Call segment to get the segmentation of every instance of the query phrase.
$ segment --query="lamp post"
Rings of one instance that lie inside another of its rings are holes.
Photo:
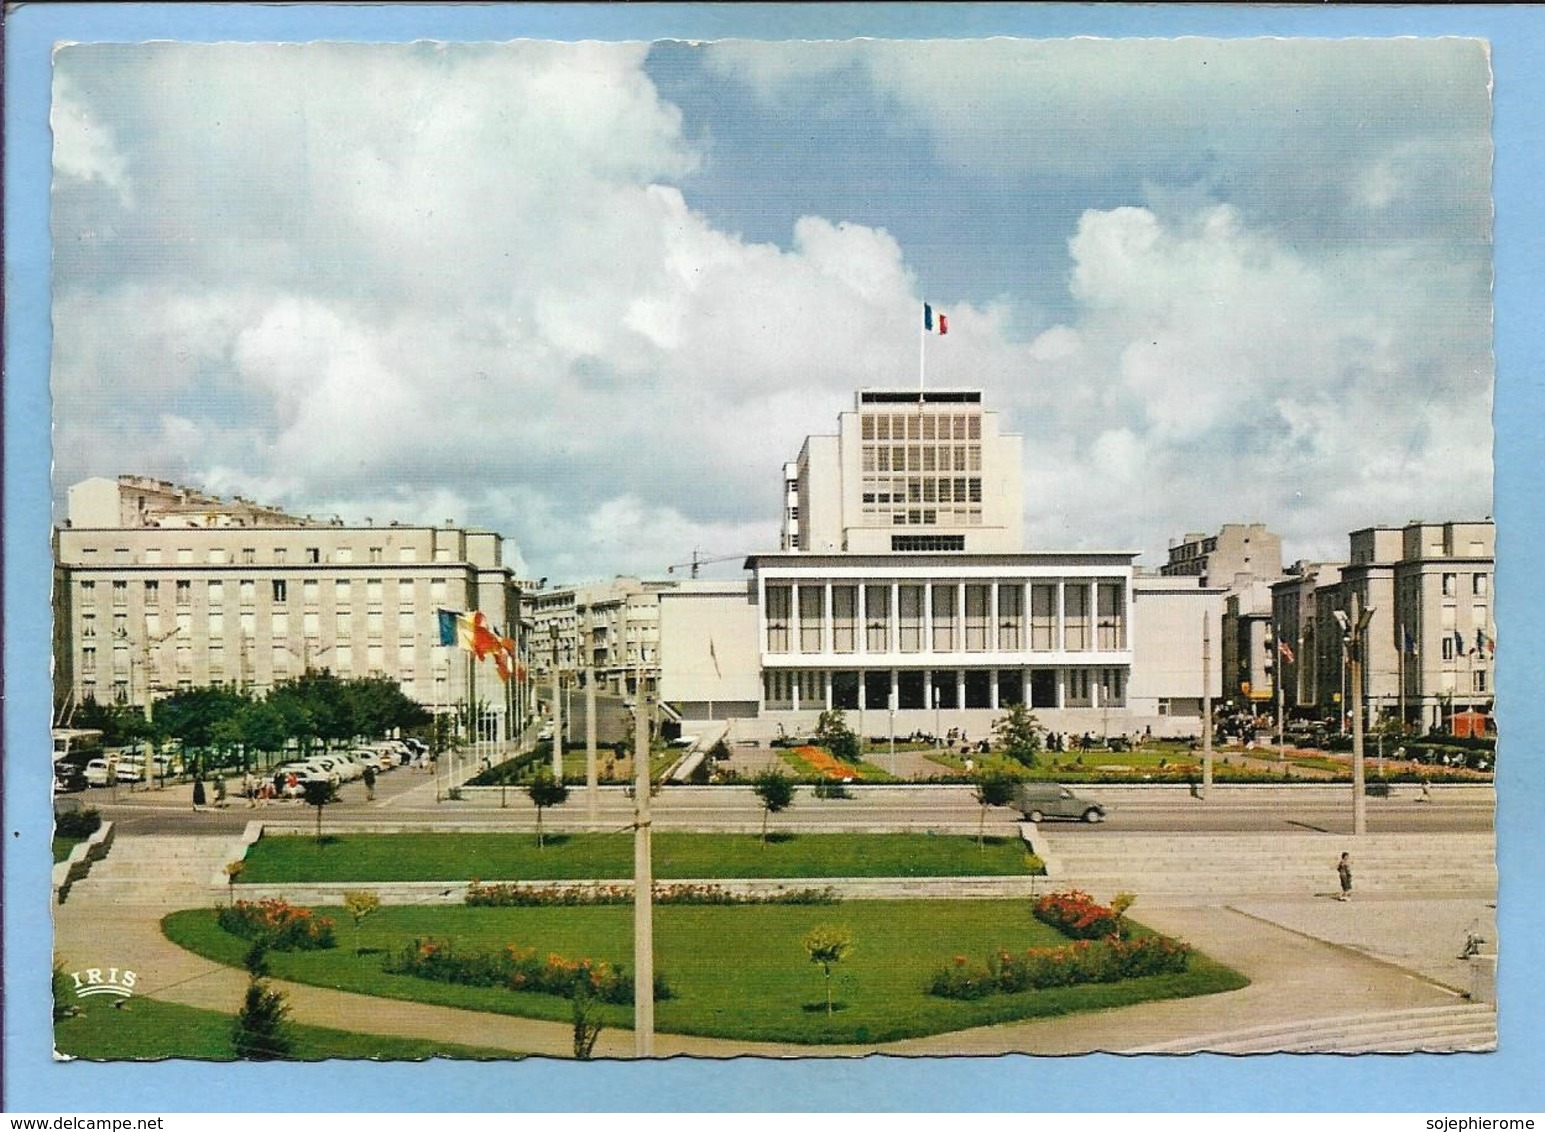
[[[1202,651],[1203,708],[1202,713],[1203,747],[1203,773],[1200,794],[1201,799],[1206,799],[1213,782],[1212,715],[1212,701],[1210,685],[1210,617],[1204,612]]]
[[[640,668],[637,672],[634,717],[634,791],[635,813],[634,918],[635,1057],[653,1057],[654,1047],[654,998],[653,975],[651,824],[650,805],[650,736],[643,673]]]
[[[1352,693],[1354,824],[1353,835],[1366,835],[1366,806],[1361,676],[1363,664],[1363,646],[1368,625],[1374,612],[1373,606],[1361,611],[1357,592],[1350,594],[1349,612],[1335,611],[1334,615],[1343,632],[1343,677],[1349,672]]]

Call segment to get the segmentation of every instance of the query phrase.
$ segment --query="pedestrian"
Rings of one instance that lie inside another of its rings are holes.
[[[366,765],[363,774],[363,780],[367,794],[367,801],[374,801],[376,779],[377,777],[375,767]]]
[[[254,778],[250,772],[245,772],[243,776],[242,785],[242,792],[247,800],[248,808],[255,808],[256,804],[256,791]]]
[[[1337,867],[1337,872],[1341,890],[1338,899],[1343,902],[1349,901],[1352,888],[1352,873],[1349,852],[1342,852]]]
[[[192,806],[195,812],[201,811],[207,800],[204,782],[201,777],[197,777],[194,782],[192,800]]]
[[[1427,780],[1423,779],[1421,783],[1420,794],[1416,801],[1422,803],[1430,804],[1432,800],[1430,788],[1430,784]]]

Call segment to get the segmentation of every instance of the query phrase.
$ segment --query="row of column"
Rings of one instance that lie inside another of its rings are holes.
[[[789,653],[834,653],[836,623],[833,590],[839,587],[856,589],[853,630],[854,642],[851,652],[901,652],[901,621],[900,598],[903,585],[918,585],[922,590],[922,607],[918,618],[919,647],[908,652],[933,652],[934,611],[934,586],[953,585],[955,602],[951,620],[952,652],[965,652],[966,620],[966,586],[982,585],[988,588],[988,607],[986,611],[986,647],[980,651],[1003,651],[1000,634],[1003,604],[999,591],[1006,586],[1020,592],[1017,616],[1017,645],[1008,646],[1016,651],[1029,649],[1033,611],[1031,585],[1056,585],[1056,601],[1052,643],[1042,651],[1064,651],[1066,644],[1066,591],[1069,584],[1083,587],[1087,593],[1083,618],[1086,640],[1076,651],[1094,650],[1100,580],[1071,582],[1061,579],[1037,583],[1020,582],[921,581],[914,583],[890,580],[886,621],[886,649],[868,649],[869,593],[871,586],[887,584],[861,581],[850,583],[788,583],[784,586],[789,592]],[[819,649],[811,650],[803,647],[802,593],[815,588],[821,593],[820,633]],[[1126,602],[1123,594],[1120,633],[1116,649],[1126,648],[1125,612]],[[769,644],[764,619],[763,642]]]
[[[1125,707],[1126,669],[1048,668],[1044,669],[987,669],[988,681],[989,702],[981,707],[996,710],[1015,702],[1051,709]],[[935,676],[940,673],[954,674],[954,704],[941,710],[966,710],[967,669],[908,670],[921,672],[923,676],[923,702],[921,708],[901,708],[900,703],[900,669],[852,670],[857,678],[857,710],[887,710],[893,701],[899,710],[935,710]],[[829,710],[834,707],[833,670],[796,670],[770,669],[765,672],[769,681],[785,678],[789,681],[789,698],[769,697],[767,686],[763,688],[762,710]],[[1032,672],[1054,673],[1055,703],[1034,704],[1032,685]],[[877,704],[868,703],[868,674],[887,671],[889,678],[887,701]],[[1020,673],[1018,700],[1002,701],[1002,673]],[[821,689],[818,697],[807,703],[801,691],[802,678],[814,673],[820,677]],[[1072,696],[1079,702],[1070,704],[1069,685],[1081,677],[1085,683]]]

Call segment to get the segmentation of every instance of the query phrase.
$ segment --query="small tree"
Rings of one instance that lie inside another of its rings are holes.
[[[1013,779],[999,772],[984,772],[977,777],[974,795],[980,806],[979,831],[978,838],[979,848],[985,848],[985,818],[988,808],[1007,805],[1013,800],[1016,785]]]
[[[1035,767],[1041,746],[1041,730],[1035,716],[1024,703],[1010,705],[1005,714],[994,722],[993,727],[996,739],[1007,756],[1028,767]]]
[[[579,1060],[590,1060],[595,1045],[604,1025],[598,1014],[592,987],[587,979],[580,979],[576,984],[572,998],[573,1050],[575,1058]]]
[[[794,783],[774,768],[770,768],[757,776],[753,781],[753,792],[761,802],[764,812],[761,834],[761,842],[765,846],[766,842],[768,818],[770,814],[780,812],[791,805],[795,791]]]
[[[345,891],[344,896],[344,906],[354,922],[355,948],[356,956],[363,953],[360,943],[360,930],[363,920],[381,908],[381,899],[375,891],[359,891]]]
[[[817,744],[824,747],[837,759],[849,762],[858,762],[862,754],[862,744],[860,738],[847,726],[842,709],[831,709],[820,713],[814,735]]]
[[[337,800],[335,785],[330,781],[318,778],[309,778],[303,785],[305,803],[315,808],[316,814],[316,839],[319,847],[322,843],[322,811],[325,806]]]
[[[821,966],[825,976],[826,1009],[829,1016],[833,1011],[831,980],[833,967],[847,957],[852,948],[851,931],[845,927],[818,925],[805,935],[802,941],[811,962]]]
[[[288,1056],[294,1047],[287,1020],[289,1010],[282,993],[269,988],[265,980],[268,970],[266,956],[268,940],[260,939],[254,943],[245,956],[244,963],[249,973],[249,983],[232,1029],[233,1046],[237,1057],[252,1060],[276,1060]]]
[[[569,792],[567,786],[555,777],[549,767],[544,766],[540,768],[527,788],[527,792],[537,809],[537,833],[539,849],[543,847],[543,828],[542,824],[543,810],[550,806],[562,805],[567,799]]]
[[[227,863],[224,867],[228,885],[228,906],[234,905],[234,887],[245,868],[245,862],[241,860],[235,860]]]

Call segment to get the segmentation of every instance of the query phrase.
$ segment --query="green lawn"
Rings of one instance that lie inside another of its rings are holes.
[[[656,1004],[656,1025],[663,1032],[812,1044],[880,1042],[1013,1020],[1116,1007],[1156,999],[1213,993],[1245,986],[1245,978],[1197,954],[1187,974],[993,997],[971,1002],[936,998],[924,990],[933,971],[959,954],[980,962],[991,949],[1057,945],[1065,939],[1031,917],[1027,901],[848,902],[837,906],[657,907],[654,918],[656,966],[676,995]],[[632,968],[632,907],[469,908],[394,906],[366,919],[360,940],[366,954],[354,954],[353,927],[340,924],[338,949],[269,955],[278,977],[377,995],[563,1021],[570,1018],[569,1002],[555,996],[439,983],[381,971],[382,954],[420,936],[454,940],[459,949],[492,950],[515,944],[570,957],[602,959]],[[239,965],[247,942],[220,931],[209,909],[176,912],[162,923],[168,937],[184,947],[223,963]],[[819,923],[850,928],[855,949],[833,976],[838,1012],[827,1018],[821,970],[806,957],[801,937]],[[632,1024],[630,1007],[601,1007],[607,1026],[625,1028]]]
[[[86,838],[73,838],[54,836],[52,843],[53,860],[56,864],[66,859],[77,844],[81,843]]]
[[[341,882],[614,879],[633,877],[633,839],[631,834],[550,834],[539,851],[534,834],[406,834],[342,834],[320,846],[308,835],[268,836],[251,846],[241,878],[243,885],[323,880]],[[654,875],[658,879],[705,878],[798,878],[903,876],[1025,875],[1025,844],[1017,838],[991,838],[979,849],[974,837],[915,834],[823,834],[777,835],[778,818],[774,815],[765,847],[755,834],[656,833],[653,838]]]
[[[121,1002],[97,998],[80,1001],[80,1014],[55,1024],[55,1046],[61,1053],[92,1060],[163,1059],[236,1060],[231,1040],[234,1015],[145,998],[132,998]],[[314,1061],[333,1059],[417,1060],[434,1057],[480,1060],[513,1059],[523,1055],[514,1052],[406,1038],[373,1035],[295,1024],[293,1060]]]

